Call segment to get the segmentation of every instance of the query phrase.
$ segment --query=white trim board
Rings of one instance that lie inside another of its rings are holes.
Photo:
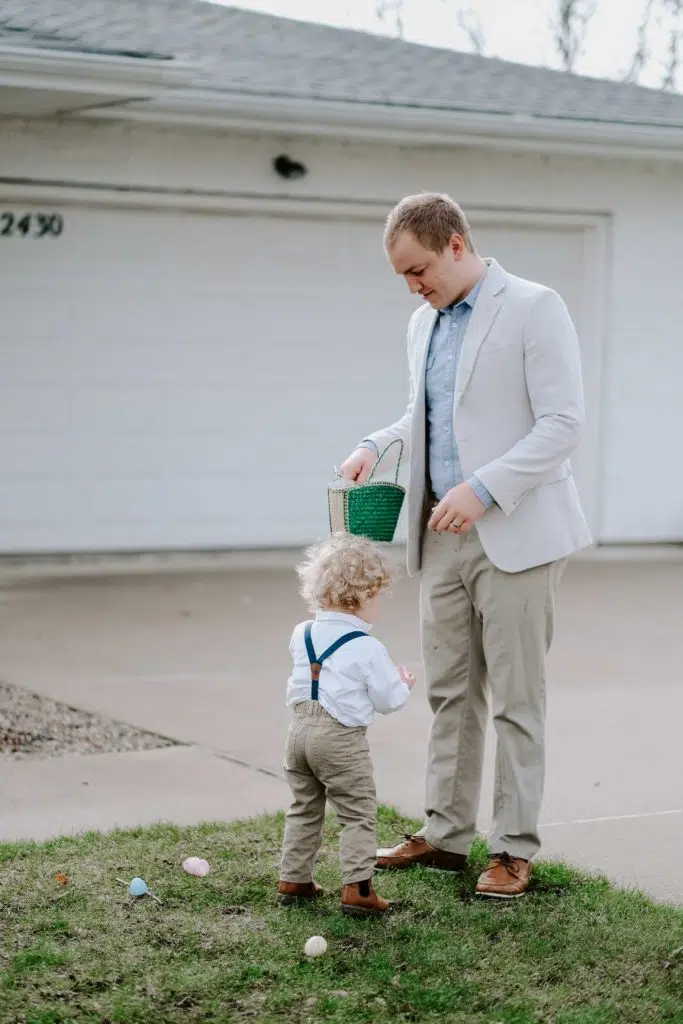
[[[474,146],[509,151],[679,161],[683,158],[683,128],[679,126],[580,120],[529,115],[450,110],[258,94],[253,93],[180,88],[150,104],[131,104],[122,110],[83,111],[81,116],[188,127],[202,130],[258,132],[262,134],[332,138],[372,142],[390,142],[410,146]]]
[[[18,181],[0,178],[0,200],[51,201],[69,205],[159,209],[169,208],[200,212],[204,210],[252,214],[272,213],[293,216],[352,217],[356,219],[384,220],[392,205],[392,201],[380,200],[361,201],[331,196],[274,196],[258,193],[219,192],[199,189],[194,190],[102,185],[34,180]],[[465,196],[462,203],[472,224],[489,224],[597,229],[609,220],[609,214],[602,210],[579,212],[572,210],[485,206],[467,203]]]

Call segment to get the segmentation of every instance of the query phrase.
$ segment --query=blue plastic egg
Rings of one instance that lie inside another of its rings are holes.
[[[133,896],[145,896],[148,892],[148,887],[145,881],[142,878],[136,877],[132,879],[129,885],[129,893]]]

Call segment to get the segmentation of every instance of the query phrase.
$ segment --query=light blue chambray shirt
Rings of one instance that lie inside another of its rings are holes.
[[[436,498],[440,500],[452,488],[463,482],[463,474],[453,428],[453,416],[456,376],[464,339],[482,283],[483,277],[464,299],[439,311],[430,340],[427,358],[425,382],[429,471],[432,489]],[[475,475],[467,481],[483,503],[489,508],[493,503],[493,497]]]
[[[432,490],[439,501],[452,488],[463,482],[463,475],[453,429],[453,413],[457,370],[465,335],[482,283],[483,277],[464,299],[439,311],[431,336],[426,363],[425,392],[427,417],[428,461]],[[494,502],[492,495],[475,475],[467,480],[477,496],[488,509]],[[360,444],[377,452],[377,446],[368,438]]]

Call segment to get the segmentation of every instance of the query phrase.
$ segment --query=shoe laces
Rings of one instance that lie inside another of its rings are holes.
[[[491,867],[499,865],[503,866],[506,870],[516,878],[520,878],[520,867],[518,861],[506,852],[491,856]]]
[[[405,841],[413,841],[419,843],[426,843],[425,837],[406,832],[405,829],[398,823],[392,821],[391,827],[393,832],[400,836]]]

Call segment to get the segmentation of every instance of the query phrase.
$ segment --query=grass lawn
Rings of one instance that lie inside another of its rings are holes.
[[[683,911],[654,905],[643,896],[614,889],[604,880],[585,877],[561,865],[538,864],[532,892],[519,902],[481,901],[473,896],[474,883],[486,851],[478,847],[469,873],[461,878],[425,871],[378,875],[377,889],[401,904],[389,920],[352,920],[340,914],[334,824],[330,821],[317,877],[328,893],[317,906],[282,910],[274,896],[282,817],[181,829],[169,826],[0,847],[0,1024],[115,1024],[330,1021],[393,1024],[404,1021],[498,1024],[638,1024],[642,1022],[683,1022]],[[135,901],[115,879],[137,876],[144,877],[163,905],[145,897]],[[201,881],[183,874],[180,861],[192,853],[209,859],[213,873]],[[303,954],[304,941],[312,934],[324,934],[330,946],[325,957],[309,960]],[[381,812],[380,840],[393,840],[391,811]],[[59,885],[56,874],[66,873],[69,884]]]

